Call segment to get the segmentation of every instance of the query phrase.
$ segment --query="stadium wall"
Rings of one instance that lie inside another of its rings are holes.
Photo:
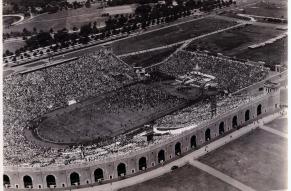
[[[32,181],[33,189],[40,190],[38,189],[49,190],[46,179],[48,175],[52,175],[55,179],[55,188],[60,190],[65,189],[69,189],[92,186],[100,184],[95,178],[94,171],[99,168],[102,169],[103,175],[102,183],[106,183],[119,180],[123,178],[137,175],[151,169],[157,168],[165,163],[175,160],[181,156],[193,151],[198,148],[209,143],[210,141],[218,139],[224,135],[255,121],[262,117],[273,113],[279,110],[280,102],[280,90],[278,89],[267,93],[263,96],[247,104],[235,109],[221,115],[217,116],[207,123],[200,126],[192,130],[187,131],[180,134],[170,140],[166,140],[162,143],[151,146],[139,151],[135,151],[119,157],[79,164],[70,164],[65,166],[32,168],[18,167],[4,167],[4,175],[9,178],[9,188],[6,190],[26,190],[24,180],[24,176],[29,176]],[[125,164],[125,176],[120,176],[117,169],[120,164]],[[76,181],[77,185],[72,185],[72,180],[70,177],[75,171],[79,176],[79,181]],[[142,156],[146,158],[146,169],[140,170],[140,166],[145,168],[145,165],[140,165]],[[233,121],[236,115],[237,117],[237,126],[233,126]],[[210,131],[210,140],[206,141],[208,136],[207,131]],[[258,108],[261,104],[261,113],[258,115]],[[246,114],[249,110],[249,119],[246,121]],[[162,149],[164,152],[164,159],[162,163],[161,159],[163,158]],[[223,125],[224,133],[221,133],[221,131]],[[195,137],[195,145],[194,142],[194,135]],[[180,152],[179,149],[179,142],[180,144]]]

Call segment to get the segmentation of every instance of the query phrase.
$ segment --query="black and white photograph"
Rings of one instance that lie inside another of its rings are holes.
[[[2,37],[1,96],[1,137],[2,190],[7,191],[282,191],[288,191],[288,15],[288,0],[0,0],[2,12],[1,32]]]

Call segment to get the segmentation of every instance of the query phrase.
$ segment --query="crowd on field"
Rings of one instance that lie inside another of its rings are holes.
[[[208,55],[205,53],[192,52],[184,51],[180,51],[171,56],[167,61],[160,65],[156,66],[159,70],[170,75],[177,77],[181,75],[184,75],[189,72],[194,70],[197,64],[198,64],[201,69],[200,72],[212,75],[216,77],[218,83],[218,87],[224,90],[228,90],[230,92],[234,92],[240,89],[248,86],[256,82],[263,80],[267,75],[269,70],[263,67],[249,64],[227,58]]]

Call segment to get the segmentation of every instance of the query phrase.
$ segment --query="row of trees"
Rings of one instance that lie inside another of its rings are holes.
[[[104,29],[97,28],[97,22],[91,23],[81,26],[80,31],[78,32],[69,33],[67,29],[60,30],[55,32],[52,28],[47,32],[41,31],[37,32],[35,28],[32,33],[24,28],[23,33],[24,36],[32,36],[26,40],[26,46],[16,51],[16,56],[27,50],[33,50],[42,47],[49,46],[53,44],[57,45],[52,47],[55,52],[58,48],[62,48],[79,43],[87,44],[92,39],[101,40],[111,36],[123,33],[127,33],[128,34],[138,29],[146,29],[148,26],[158,24],[171,22],[191,14],[191,9],[195,9],[199,8],[203,10],[208,10],[212,8],[228,5],[232,3],[231,0],[226,3],[219,0],[213,0],[206,3],[205,2],[189,0],[187,1],[178,0],[177,5],[173,6],[172,0],[166,0],[165,4],[154,4],[156,5],[143,4],[136,8],[135,15],[116,15],[113,17],[110,16],[106,22]],[[74,31],[77,31],[76,26]],[[3,56],[9,55],[7,54]]]

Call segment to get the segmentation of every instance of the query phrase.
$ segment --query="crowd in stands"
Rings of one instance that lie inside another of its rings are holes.
[[[36,144],[27,140],[24,135],[24,129],[31,126],[31,121],[59,108],[67,106],[69,101],[74,99],[78,102],[92,98],[112,90],[117,90],[103,102],[101,106],[107,114],[114,116],[122,115],[126,111],[133,115],[145,111],[150,111],[154,114],[178,103],[182,100],[162,93],[159,89],[150,89],[145,85],[136,85],[124,86],[131,83],[131,69],[107,51],[101,50],[93,54],[87,55],[77,60],[32,72],[23,74],[13,74],[4,78],[4,126],[3,130],[4,144],[4,165],[38,167],[58,165],[78,164],[98,159],[99,160],[124,154],[142,149],[149,144],[141,135],[130,139],[123,135],[119,136],[104,146],[97,143],[87,146],[80,146],[56,149],[47,147],[43,148]],[[198,61],[203,73],[210,74],[217,78],[221,86],[227,88],[232,92],[262,79],[267,73],[266,69],[230,60],[216,57],[212,57],[202,54],[181,51],[176,54],[166,63],[157,67],[165,73],[175,76],[181,75],[192,70]],[[169,115],[157,121],[157,125],[164,126],[168,124],[183,126],[209,119],[209,102],[204,101],[182,111],[175,116]],[[230,97],[228,98],[220,98],[218,102],[218,114],[247,103],[253,98]],[[159,142],[171,137],[173,135],[164,135],[156,138],[152,144],[159,144]],[[90,109],[97,109],[93,104],[88,111],[82,111],[86,114],[95,113]],[[120,79],[120,75],[125,76]]]
[[[267,75],[269,70],[266,68],[245,63],[227,58],[219,57],[215,56],[211,56],[204,53],[192,52],[184,51],[180,51],[171,56],[167,61],[160,65],[156,66],[157,69],[167,74],[177,77],[181,75],[184,75],[189,72],[194,70],[197,63],[201,69],[201,73],[209,74],[215,76],[218,82],[218,87],[224,90],[228,90],[230,92],[234,92],[238,90],[248,86],[256,82],[263,80]]]
[[[211,106],[211,102],[209,99],[202,101],[195,104],[182,110],[166,116],[156,121],[155,127],[159,129],[177,129],[186,127],[190,126],[197,126],[202,123],[212,118]],[[217,97],[216,115],[219,115],[235,109],[252,101],[261,96],[238,95],[230,96],[221,96]]]
[[[48,155],[52,152],[59,156],[59,153],[54,151],[47,152],[43,149],[29,143],[25,138],[23,134],[23,129],[29,127],[31,120],[35,119],[53,110],[67,106],[69,101],[74,99],[78,102],[121,87],[132,82],[130,74],[134,73],[130,68],[115,57],[109,52],[105,50],[100,50],[92,54],[86,55],[77,60],[61,64],[53,67],[49,67],[29,73],[21,74],[15,74],[5,77],[4,82],[3,96],[4,118],[4,157],[5,161],[23,163],[28,159],[37,158],[38,155]],[[120,78],[121,74],[125,78]]]

